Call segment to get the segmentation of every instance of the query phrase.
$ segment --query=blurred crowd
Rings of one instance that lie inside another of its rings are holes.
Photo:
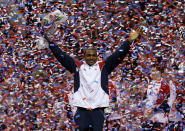
[[[113,85],[109,88],[116,88],[117,96],[117,104],[113,103],[108,111],[108,115],[118,112],[123,117],[118,122],[121,131],[130,129],[137,130],[141,129],[143,110],[142,100],[147,87],[148,82],[150,81],[151,65],[156,62],[156,57],[162,57],[165,62],[166,68],[163,77],[168,81],[170,78],[175,84],[177,90],[184,94],[184,39],[185,27],[184,0],[113,0],[1,0],[0,5],[0,100],[0,129],[11,130],[11,129],[18,130],[71,130],[75,128],[73,118],[73,114],[67,97],[73,87],[72,75],[63,67],[56,60],[49,49],[38,49],[36,41],[42,29],[42,18],[48,13],[58,9],[68,14],[69,17],[66,23],[59,26],[60,35],[56,34],[54,40],[61,48],[72,56],[80,60],[82,59],[84,49],[89,45],[93,45],[98,49],[99,59],[104,59],[116,49],[128,36],[129,30],[140,28],[140,37],[132,47],[131,52],[115,70],[110,76]],[[105,125],[105,130],[113,130],[114,124],[109,121]]]

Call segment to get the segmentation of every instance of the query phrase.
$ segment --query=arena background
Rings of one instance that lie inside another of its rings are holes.
[[[121,130],[125,130],[129,129],[136,130],[140,130],[143,113],[143,106],[142,100],[147,87],[151,66],[156,61],[156,57],[162,57],[165,64],[168,70],[175,66],[177,71],[173,72],[173,80],[177,87],[177,90],[184,92],[184,84],[183,80],[184,76],[184,25],[185,21],[184,8],[184,0],[88,0],[1,0],[0,5],[0,110],[0,129],[15,130],[74,130],[74,126],[73,115],[68,104],[67,96],[73,87],[72,75],[61,66],[56,60],[49,49],[39,49],[36,42],[41,31],[41,22],[43,17],[48,13],[56,9],[58,9],[68,14],[69,17],[66,23],[59,26],[60,35],[56,35],[54,40],[61,48],[72,56],[78,59],[82,60],[83,50],[90,44],[95,46],[98,50],[100,60],[106,58],[107,54],[111,54],[128,36],[128,34],[132,28],[136,29],[138,27],[142,29],[139,38],[132,47],[131,54],[126,57],[123,62],[110,76],[110,82],[113,84],[110,87],[112,99],[117,95],[117,102],[113,101],[107,112],[111,115],[117,115],[122,116],[121,120],[117,121]],[[117,128],[111,120],[105,123],[105,129],[109,130]],[[168,79],[168,71],[165,75]]]

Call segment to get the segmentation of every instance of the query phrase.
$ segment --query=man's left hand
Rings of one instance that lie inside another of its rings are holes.
[[[131,42],[136,39],[137,39],[137,38],[139,35],[138,31],[136,31],[132,29],[129,35],[128,41],[129,40]]]

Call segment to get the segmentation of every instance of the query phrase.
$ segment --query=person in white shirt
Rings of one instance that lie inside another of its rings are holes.
[[[160,64],[161,60],[157,60],[160,62],[157,62],[154,64],[152,68],[150,78],[151,76],[151,80],[149,83],[147,89],[146,100],[146,105],[144,109],[144,121],[145,121],[142,126],[142,129],[145,130],[163,130],[166,125],[168,122],[168,116],[170,109],[169,100],[171,99],[170,92],[171,91],[169,86],[165,80],[163,78],[163,74],[165,66],[161,63]],[[162,58],[158,58],[156,59],[160,59]]]

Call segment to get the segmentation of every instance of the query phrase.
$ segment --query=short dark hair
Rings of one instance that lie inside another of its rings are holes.
[[[89,50],[95,50],[97,53],[97,49],[95,47],[91,46],[89,47],[87,47],[84,52],[85,55],[86,53],[86,51]]]
[[[154,67],[159,71],[162,73],[164,73],[166,66],[166,61],[162,58],[164,57],[159,56],[161,57],[156,57],[157,61],[156,59],[155,63],[151,66]]]

